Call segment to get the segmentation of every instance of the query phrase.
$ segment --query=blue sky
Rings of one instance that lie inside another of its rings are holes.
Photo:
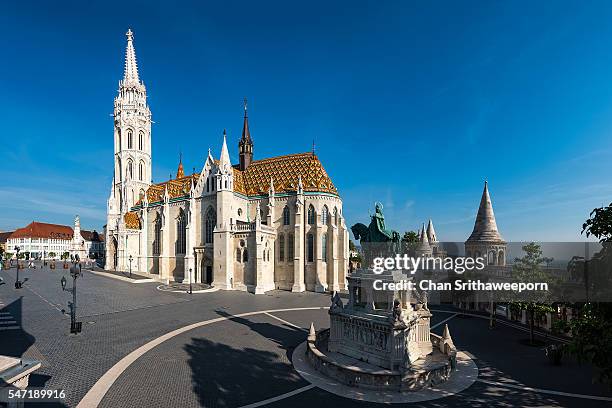
[[[86,228],[102,229],[112,176],[113,134],[111,114],[118,81],[122,77],[127,27],[133,28],[141,79],[146,83],[155,123],[153,129],[153,177],[158,182],[175,173],[180,150],[187,170],[200,169],[209,147],[219,156],[222,130],[227,127],[232,159],[237,160],[237,141],[241,132],[242,98],[247,97],[256,158],[310,150],[314,138],[318,154],[343,197],[347,223],[366,222],[376,200],[383,202],[389,226],[400,231],[415,228],[432,217],[440,239],[463,241],[471,231],[485,178],[489,182],[499,227],[506,240],[564,241],[581,239],[580,226],[592,208],[612,202],[612,4],[608,2],[528,2],[524,1],[372,2],[181,2],[180,7],[167,2],[26,2],[0,4],[0,140],[2,147],[0,197],[0,229],[19,227],[35,220],[70,224],[77,212]]]

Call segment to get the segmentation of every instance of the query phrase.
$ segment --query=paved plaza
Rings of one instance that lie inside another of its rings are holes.
[[[59,280],[65,274],[70,288],[72,280],[66,270],[35,269],[19,272],[27,281],[21,290],[14,290],[15,269],[0,272],[6,284],[0,286],[0,311],[6,323],[0,327],[0,354],[41,360],[43,367],[31,376],[31,386],[66,390],[65,406],[136,407],[198,406],[217,407],[266,406],[270,407],[355,406],[378,405],[345,398],[325,391],[306,380],[295,370],[291,361],[293,350],[303,342],[311,322],[319,329],[328,327],[329,295],[306,292],[298,294],[277,290],[258,296],[240,292],[210,291],[192,294],[159,290],[160,284],[153,282],[133,283],[86,271],[78,281],[77,315],[83,326],[83,332],[76,336],[69,334],[70,321],[67,304],[71,294],[62,291]],[[522,345],[520,341],[528,336],[523,330],[502,324],[490,331],[487,319],[459,314],[449,308],[430,306],[434,314],[431,323],[434,332],[441,334],[445,322],[449,324],[456,346],[470,355],[479,368],[478,378],[472,386],[457,394],[411,405],[423,407],[461,406],[483,407],[504,406],[600,407],[612,405],[612,394],[599,385],[592,383],[592,369],[588,366],[565,360],[561,366],[550,366],[541,349]]]

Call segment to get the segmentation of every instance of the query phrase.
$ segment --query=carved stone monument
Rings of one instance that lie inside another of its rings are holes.
[[[352,386],[377,389],[416,390],[447,380],[456,365],[456,349],[451,339],[449,330],[446,326],[442,337],[430,332],[430,319],[432,315],[428,309],[426,293],[412,290],[408,284],[413,278],[400,271],[389,271],[377,274],[368,269],[359,269],[348,277],[348,302],[346,306],[337,292],[333,293],[329,310],[330,328],[316,333],[312,325],[308,341],[306,355],[309,362],[315,369],[339,381]],[[368,243],[387,243],[386,247],[380,246],[369,254],[378,254],[382,251],[395,251],[396,232],[385,230],[381,206],[377,205],[370,227],[352,227],[353,231],[359,231],[359,236]]]

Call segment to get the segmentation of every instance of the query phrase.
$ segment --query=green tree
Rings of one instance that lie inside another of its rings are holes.
[[[419,237],[417,232],[413,231],[406,231],[403,236],[401,240],[402,246],[402,248],[405,253],[409,253],[411,250],[415,249],[416,246],[419,241]]]
[[[56,253],[54,252],[49,252],[48,255],[50,258],[54,258],[56,257]]]
[[[530,343],[533,345],[535,341],[534,331],[536,318],[548,312],[555,311],[552,307],[551,288],[555,283],[555,279],[548,273],[542,269],[542,264],[545,263],[540,245],[533,242],[521,247],[525,253],[523,257],[515,259],[512,271],[512,277],[515,282],[532,283],[549,283],[549,291],[545,292],[539,291],[525,291],[512,294],[515,300],[511,306],[515,309],[526,311],[528,321],[530,337]]]
[[[612,303],[606,302],[590,302],[573,306],[577,309],[569,323],[565,325],[564,330],[571,330],[572,338],[568,348],[570,352],[580,360],[592,363],[599,370],[599,380],[612,388],[612,353],[609,352],[609,348],[612,343]],[[577,262],[572,261],[567,267],[585,280],[585,286],[595,299],[599,299],[598,294],[604,293],[612,287],[610,271],[612,270],[612,203],[607,206],[594,209],[587,220],[583,223],[582,232],[588,237],[595,236],[603,246],[602,250],[590,259],[582,259]]]

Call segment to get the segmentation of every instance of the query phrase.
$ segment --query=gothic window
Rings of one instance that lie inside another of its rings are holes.
[[[205,243],[213,243],[213,234],[214,228],[216,224],[216,216],[215,212],[212,207],[210,208],[209,208],[206,214],[205,223]]]
[[[287,259],[289,262],[293,262],[294,258],[294,235],[292,234],[288,234],[288,251]]]
[[[143,142],[144,136],[143,132],[140,132],[139,135],[139,150],[143,150]]]
[[[313,225],[315,224],[316,216],[315,210],[313,206],[314,205],[310,205],[308,209],[308,213],[307,218],[308,224]]]
[[[334,207],[333,215],[334,219],[334,225],[338,226],[338,212],[337,207]]]
[[[322,253],[323,261],[326,262],[327,262],[327,234],[324,234],[323,233],[321,242],[322,246]]]
[[[160,255],[161,251],[161,225],[162,227],[161,217],[159,213],[158,212],[156,219],[155,218],[154,231],[153,251],[153,255]]]
[[[327,225],[328,221],[328,212],[329,214],[328,208],[329,207],[325,206],[323,208],[321,217],[322,225]]]
[[[285,206],[283,210],[283,225],[290,225],[290,211],[288,207],[289,206]]]
[[[144,180],[144,163],[141,161],[139,164],[139,180],[142,181]]]
[[[236,251],[236,260],[237,262],[241,262],[241,253],[240,248],[237,248]]]
[[[309,262],[313,262],[314,260],[314,238],[313,234],[308,234],[307,237],[307,261]]]
[[[182,209],[181,209],[177,218],[177,231],[176,250],[176,254],[185,254],[186,250],[186,219],[185,214]]]
[[[244,248],[243,253],[243,261],[244,263],[248,262],[248,252],[247,248]]]
[[[281,261],[281,262],[285,260],[285,238],[283,234],[280,234],[279,237],[279,261]]]
[[[128,159],[127,172],[127,174],[130,180],[133,179],[133,163],[131,159]]]
[[[132,149],[133,147],[133,134],[132,130],[128,130],[128,136],[127,134],[128,142],[127,140],[128,149]]]

